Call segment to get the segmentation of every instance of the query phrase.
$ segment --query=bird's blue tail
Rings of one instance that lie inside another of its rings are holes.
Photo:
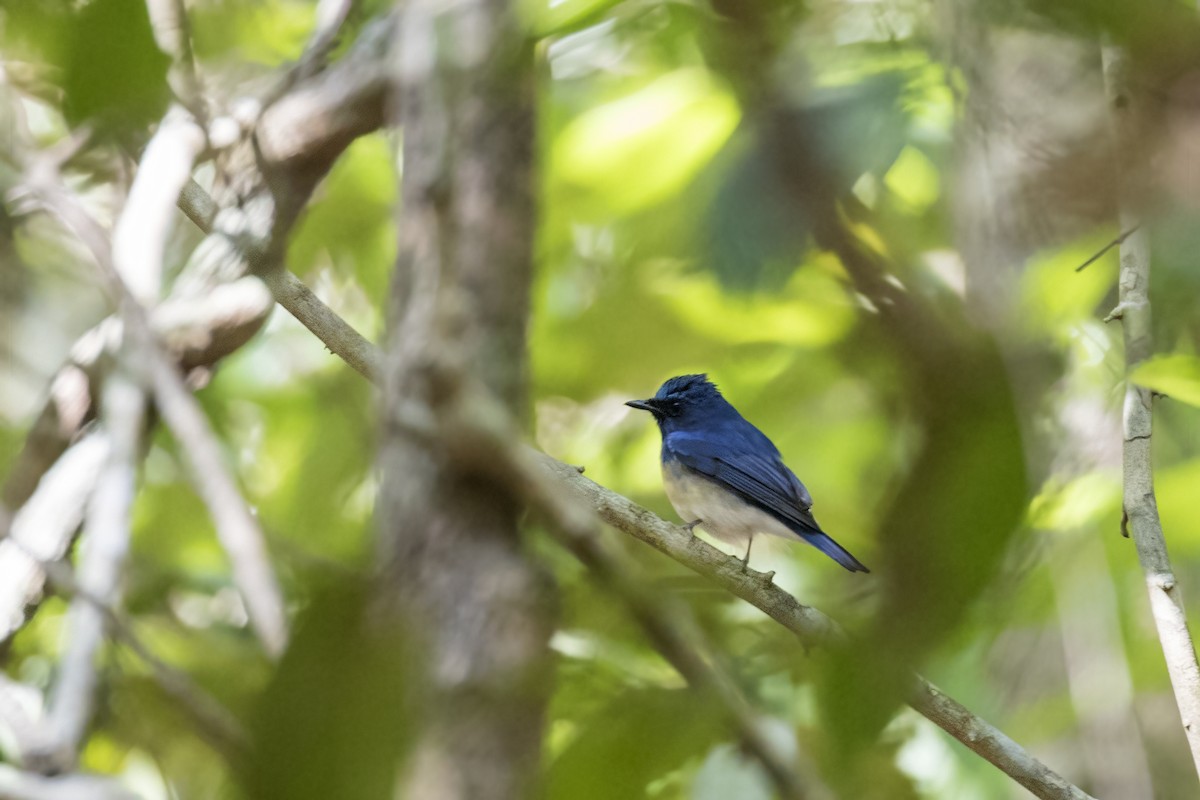
[[[825,533],[816,533],[805,531],[801,535],[806,541],[830,557],[846,569],[852,572],[870,573],[869,569],[835,541]]]

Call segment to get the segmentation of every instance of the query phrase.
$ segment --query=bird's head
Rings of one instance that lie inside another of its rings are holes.
[[[713,383],[708,380],[704,373],[674,377],[664,383],[652,399],[628,401],[625,405],[650,412],[664,431],[686,427],[689,423],[700,422],[713,415],[719,415],[731,408]]]

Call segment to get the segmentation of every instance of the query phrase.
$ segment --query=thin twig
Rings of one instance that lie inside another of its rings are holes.
[[[1200,666],[1188,627],[1185,609],[1169,557],[1154,490],[1152,450],[1153,394],[1127,378],[1123,414],[1123,516],[1134,541],[1149,595],[1151,612],[1156,626],[1186,736],[1196,768],[1200,773]],[[1128,55],[1120,48],[1108,44],[1102,50],[1104,76],[1117,146],[1122,225],[1135,232],[1138,227],[1133,201],[1144,177],[1132,169],[1142,145],[1138,124],[1143,100],[1133,93],[1129,73],[1132,67]],[[1153,354],[1150,289],[1150,244],[1144,232],[1130,236],[1120,246],[1119,305],[1109,317],[1122,319],[1127,375]]]
[[[1075,268],[1074,272],[1080,272],[1098,260],[1110,250],[1121,245],[1134,233],[1139,230],[1141,224],[1136,224],[1131,227],[1106,244],[1099,250],[1081,264]]]
[[[333,354],[341,358],[363,376],[378,383],[380,356],[378,349],[337,314],[288,269],[282,265],[264,273],[262,277],[277,302],[320,339]],[[207,192],[194,181],[189,181],[177,200],[180,208],[204,233],[210,233],[219,210]]]

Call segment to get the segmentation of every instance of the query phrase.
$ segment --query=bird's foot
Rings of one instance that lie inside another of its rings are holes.
[[[694,531],[695,527],[703,524],[703,520],[697,519],[683,525],[682,526],[687,532],[694,535]]]

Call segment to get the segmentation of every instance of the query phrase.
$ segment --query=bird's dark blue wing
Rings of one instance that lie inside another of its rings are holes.
[[[682,465],[722,484],[751,504],[765,511],[798,532],[819,533],[821,529],[809,510],[812,502],[807,489],[783,463],[777,450],[757,429],[752,429],[754,437],[742,432],[719,432],[703,436],[685,432],[673,432],[664,438],[664,458],[679,461]]]
[[[821,530],[810,510],[812,502],[807,489],[783,463],[778,451],[766,436],[746,422],[732,430],[727,428],[699,434],[676,431],[663,436],[664,461],[674,461],[720,484],[750,504],[773,516],[806,541],[851,572],[869,572],[868,568]]]

